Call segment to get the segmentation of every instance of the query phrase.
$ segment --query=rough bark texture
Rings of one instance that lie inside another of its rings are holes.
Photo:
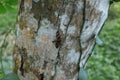
[[[80,67],[84,67],[85,66],[88,59],[95,44],[95,39],[103,25],[106,19],[108,14],[109,4],[109,0],[19,0],[18,22],[16,26],[17,28],[17,36],[14,55],[15,62],[15,66],[14,70],[19,76],[21,80],[77,80],[78,78],[78,74]]]

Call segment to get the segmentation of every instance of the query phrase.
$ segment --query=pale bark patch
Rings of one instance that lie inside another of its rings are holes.
[[[69,62],[67,63],[76,63],[76,65],[79,59],[79,55],[80,56],[79,52],[76,52],[75,49],[72,49],[68,51],[68,56],[67,54],[66,60],[67,58]],[[72,56],[72,57],[71,58],[71,56]]]
[[[63,32],[65,34],[67,26],[66,28],[67,23],[68,25],[69,20],[69,16],[65,13],[64,15],[60,16],[61,22],[60,20],[61,24],[60,22],[60,28]]]
[[[75,28],[77,27],[70,25],[67,32],[69,33],[67,34],[72,34],[70,35],[74,34],[76,29]]]
[[[78,13],[79,13],[82,8],[83,10],[84,4],[82,1],[78,1],[77,6],[76,8],[78,9],[76,9]]]

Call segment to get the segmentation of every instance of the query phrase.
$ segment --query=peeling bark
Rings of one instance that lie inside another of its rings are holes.
[[[16,43],[14,51],[15,67],[14,71],[18,74],[21,80],[78,80],[78,75],[80,68],[81,67],[85,67],[86,63],[89,58],[91,54],[91,52],[95,44],[95,39],[98,34],[100,31],[108,15],[109,4],[109,0],[19,0],[18,22],[16,26],[17,28],[17,36]]]

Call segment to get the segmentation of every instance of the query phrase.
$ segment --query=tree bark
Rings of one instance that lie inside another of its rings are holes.
[[[91,54],[91,52],[94,47],[96,38],[102,27],[108,15],[109,4],[109,0],[19,0],[18,22],[17,23],[16,28],[17,26],[17,35],[15,47],[14,52],[15,66],[14,70],[19,76],[21,80],[78,80],[78,74],[81,67],[85,67],[86,63],[89,58]]]

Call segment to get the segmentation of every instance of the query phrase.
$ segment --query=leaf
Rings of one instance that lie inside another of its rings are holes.
[[[7,12],[6,11],[6,10],[2,3],[0,3],[0,14],[3,13]]]
[[[18,2],[18,0],[0,0],[0,14],[3,13],[5,13],[7,11],[14,11],[15,10],[15,6]]]
[[[5,77],[4,76],[4,73],[0,71],[0,79],[1,80],[1,78]]]
[[[4,3],[12,5],[16,5],[18,2],[18,0],[4,0]]]
[[[6,75],[3,79],[4,80],[20,80],[18,76],[14,73],[10,73]]]
[[[7,11],[14,11],[14,9],[11,5],[7,4],[6,3],[5,7]]]

